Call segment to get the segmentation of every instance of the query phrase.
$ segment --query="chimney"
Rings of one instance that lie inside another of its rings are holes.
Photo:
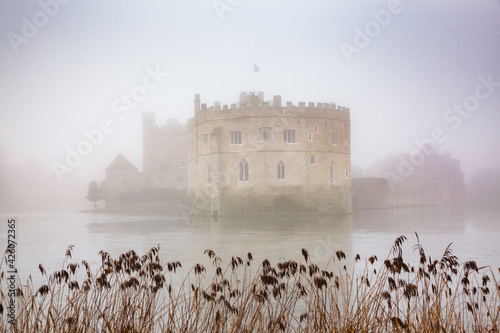
[[[200,94],[195,94],[194,105],[195,114],[199,112],[200,110]]]

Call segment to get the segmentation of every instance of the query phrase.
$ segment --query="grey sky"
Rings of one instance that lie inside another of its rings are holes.
[[[356,28],[363,30],[375,20],[374,14],[389,10],[391,1],[308,1],[220,0],[232,9],[218,14],[213,0],[185,1],[72,1],[60,6],[52,18],[15,51],[9,32],[23,37],[24,18],[31,22],[48,0],[19,2],[2,0],[0,18],[0,146],[8,161],[18,163],[35,156],[49,169],[54,161],[64,163],[67,145],[74,148],[84,139],[82,131],[97,128],[102,118],[109,118],[115,127],[68,177],[104,178],[103,170],[120,151],[141,169],[142,134],[140,112],[156,111],[157,122],[164,123],[167,118],[179,118],[183,123],[193,115],[193,96],[200,92],[202,102],[210,105],[217,100],[225,104],[235,103],[240,92],[252,90],[252,62],[261,68],[255,75],[255,90],[264,91],[267,100],[280,93],[283,101],[330,102],[350,107],[352,124],[352,163],[363,167],[387,155],[416,150],[415,140],[428,139],[435,128],[442,128],[448,138],[439,148],[462,160],[463,170],[469,175],[481,167],[499,167],[500,119],[500,86],[479,104],[477,110],[462,118],[460,124],[443,118],[448,109],[474,95],[481,76],[500,82],[500,0],[471,1],[402,1],[386,26],[372,32],[369,44],[347,60],[340,47],[343,42],[355,46]],[[170,74],[123,120],[112,109],[113,102],[141,83],[149,70],[157,67]]]

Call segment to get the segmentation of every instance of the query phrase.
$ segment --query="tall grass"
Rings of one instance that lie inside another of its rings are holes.
[[[2,273],[0,281],[1,305],[0,327],[2,331],[23,332],[285,332],[438,332],[500,331],[500,290],[491,267],[478,267],[473,260],[461,264],[448,246],[440,259],[434,260],[427,256],[418,239],[414,248],[419,260],[413,264],[405,261],[402,247],[407,238],[401,235],[395,241],[387,258],[383,261],[373,256],[362,261],[358,254],[350,262],[342,251],[335,252],[326,267],[320,267],[312,261],[307,250],[302,249],[303,262],[287,261],[272,265],[268,260],[255,264],[251,252],[244,258],[234,257],[226,265],[212,250],[206,250],[210,274],[201,263],[191,268],[180,283],[173,285],[173,278],[181,266],[181,262],[163,262],[159,256],[159,247],[154,247],[141,257],[131,250],[114,259],[106,252],[100,251],[101,266],[93,270],[85,260],[80,263],[71,262],[73,246],[66,251],[63,268],[48,275],[41,264],[39,270],[46,282],[37,290],[30,277],[26,284],[18,288],[18,303],[17,316],[14,326],[8,323],[5,311],[8,302],[6,276]],[[356,265],[364,265],[362,270],[356,270]]]

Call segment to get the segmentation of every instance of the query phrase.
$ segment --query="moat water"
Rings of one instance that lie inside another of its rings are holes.
[[[376,254],[380,261],[386,258],[396,237],[406,234],[405,256],[415,264],[418,260],[412,249],[416,239],[414,232],[418,233],[421,242],[428,255],[438,259],[450,243],[460,262],[475,260],[479,266],[491,265],[496,273],[500,265],[500,214],[496,212],[486,212],[454,211],[448,208],[405,208],[405,209],[357,211],[353,216],[341,218],[318,218],[228,219],[220,218],[219,223],[208,220],[186,221],[179,217],[150,214],[134,215],[106,214],[92,214],[68,211],[50,212],[27,212],[12,214],[2,214],[3,223],[0,229],[0,247],[5,248],[7,241],[7,219],[14,216],[17,220],[16,232],[17,244],[17,267],[23,284],[31,274],[36,285],[43,283],[37,266],[42,263],[48,272],[61,269],[66,249],[70,244],[75,246],[71,262],[86,260],[93,263],[96,268],[101,261],[98,252],[105,249],[114,258],[131,249],[141,255],[154,246],[160,245],[160,255],[163,261],[181,261],[185,271],[197,263],[210,267],[210,261],[203,253],[205,249],[212,249],[227,264],[233,255],[245,257],[248,252],[252,253],[256,263],[268,258],[272,264],[285,260],[303,260],[300,249],[307,248],[314,262],[324,266],[332,254],[342,249],[350,262],[358,252],[363,259]]]

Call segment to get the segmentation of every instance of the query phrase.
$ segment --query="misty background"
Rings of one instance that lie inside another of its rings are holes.
[[[153,111],[160,126],[169,118],[177,118],[183,123],[193,116],[194,93],[200,93],[202,103],[235,104],[241,91],[264,91],[266,100],[280,94],[283,102],[331,102],[351,109],[351,145],[353,176],[360,175],[380,160],[417,150],[418,144],[431,138],[434,129],[441,129],[447,139],[436,148],[458,160],[467,184],[483,169],[496,170],[500,168],[499,142],[500,138],[500,1],[400,1],[399,10],[358,52],[346,57],[341,46],[348,44],[355,47],[357,35],[376,19],[376,15],[394,5],[395,1],[276,1],[242,0],[152,1],[58,2],[44,23],[41,11],[55,1],[46,0],[21,2],[1,0],[0,9],[0,208],[10,211],[28,205],[91,206],[85,199],[89,182],[104,180],[104,170],[120,152],[142,171],[142,147],[141,112]],[[114,127],[81,163],[59,181],[53,169],[54,162],[65,164],[68,146],[74,150],[85,137],[82,132],[99,128],[102,119],[109,119]],[[150,71],[156,69],[170,73],[125,116],[112,110],[114,103],[139,85]],[[496,82],[495,90],[457,125],[444,116],[469,96],[473,96],[481,78]],[[26,35],[26,26],[36,20],[41,24]],[[261,71],[254,72],[254,62]]]

